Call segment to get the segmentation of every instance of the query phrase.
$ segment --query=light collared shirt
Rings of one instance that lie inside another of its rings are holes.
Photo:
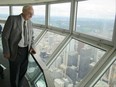
[[[24,31],[23,25],[24,21],[26,21],[25,25],[26,23],[27,35],[27,39],[28,37],[28,33],[29,35],[27,25],[27,21],[25,20],[24,19],[21,14],[21,18],[22,22],[21,20],[22,24],[22,30],[21,39],[18,44],[19,47],[26,47],[24,44],[24,33],[23,35]]]

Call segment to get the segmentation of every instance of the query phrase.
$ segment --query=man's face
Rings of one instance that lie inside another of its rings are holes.
[[[28,8],[27,10],[23,11],[24,18],[25,20],[29,20],[31,17],[32,19],[32,17],[34,13],[33,8]]]

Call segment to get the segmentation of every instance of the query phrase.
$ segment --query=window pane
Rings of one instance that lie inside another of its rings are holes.
[[[0,20],[6,20],[8,18],[9,14],[9,7],[7,6],[0,6]]]
[[[36,6],[33,6],[34,10],[34,16],[32,18],[33,23],[40,24],[46,25],[45,24],[45,5],[40,5]]]
[[[58,4],[51,4],[50,7],[50,12],[49,25],[52,26],[65,29],[69,29],[70,13],[70,8],[71,4],[69,3],[62,3]]]
[[[116,60],[112,65],[101,78],[94,87],[116,87]]]
[[[41,71],[40,66],[39,68],[35,61],[31,55],[29,55],[29,62],[27,71],[27,75],[30,80],[31,80],[35,77],[36,77],[41,73],[43,72]]]
[[[36,58],[41,58],[43,62],[45,62],[46,63],[50,56],[62,41],[64,40],[65,36],[61,36],[61,35],[50,32],[47,32],[40,42],[38,43],[35,49],[36,51],[36,55],[35,53]]]
[[[34,32],[34,41],[42,31],[42,30],[34,28],[33,30]]]
[[[36,84],[36,87],[47,87],[46,84],[46,82],[44,76],[42,75],[39,79]]]
[[[12,14],[14,15],[18,15],[22,13],[22,10],[23,6],[13,6],[12,9]]]
[[[70,43],[67,46],[61,53],[59,56],[50,67],[49,70],[51,73],[51,77],[53,78],[55,87],[77,87],[80,81],[82,81],[85,76],[92,70],[95,65],[103,55],[104,55],[105,51],[99,49],[91,46],[87,44],[80,42],[76,40],[72,39]]]
[[[35,83],[36,87],[41,87],[39,86],[44,87],[48,87],[46,85],[46,81],[45,80],[43,71],[33,58],[30,54],[29,57],[29,61],[28,68],[26,74],[28,78],[28,79],[31,83],[34,79],[35,81],[35,77],[37,79],[36,84]]]
[[[88,1],[83,1],[78,3],[77,21],[76,27],[76,31],[79,32],[87,34],[98,37],[108,40],[112,40],[113,32],[114,23],[115,17],[115,4],[116,6],[115,2],[116,4],[115,0],[86,0]]]

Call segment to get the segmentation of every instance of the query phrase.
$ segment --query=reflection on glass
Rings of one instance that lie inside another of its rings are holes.
[[[115,9],[116,1],[114,0],[86,0],[78,3],[78,7],[77,18],[76,31],[79,32],[94,36],[102,38],[108,40],[112,40],[113,32],[114,25],[115,15]]]
[[[34,32],[34,41],[36,39],[38,35],[42,32],[42,30],[34,28],[33,30]]]
[[[42,75],[38,80],[36,84],[36,87],[47,87],[45,82],[46,82],[44,78],[43,73]]]
[[[116,63],[115,61],[112,65],[101,78],[94,87],[116,87]]]
[[[41,58],[43,62],[47,62],[47,60],[48,60],[50,56],[62,41],[64,40],[65,36],[61,36],[61,35],[50,32],[47,32],[40,42],[38,43],[35,49],[36,50],[36,54],[33,56],[36,56],[36,58]]]
[[[69,29],[70,13],[70,8],[71,4],[69,3],[61,3],[57,4],[51,4],[50,7],[50,12],[49,25],[52,26],[65,29]]]
[[[104,54],[105,53],[104,51],[99,49],[86,44],[73,39],[72,39],[70,43],[67,46],[61,53],[59,56],[50,67],[49,70],[51,73],[51,77],[53,78],[55,87],[77,87],[80,81],[84,80],[83,79],[90,71]]]
[[[31,55],[29,55],[29,62],[27,71],[27,75],[30,80],[31,80],[42,72],[40,68],[38,66],[35,61]]]
[[[0,6],[0,20],[6,20],[8,18],[9,14],[9,6]]]
[[[22,13],[22,10],[23,6],[12,6],[12,14],[14,15],[18,15]]]
[[[45,5],[39,5],[35,6],[36,5],[33,6],[34,10],[34,16],[32,18],[32,22],[38,24],[45,24]]]

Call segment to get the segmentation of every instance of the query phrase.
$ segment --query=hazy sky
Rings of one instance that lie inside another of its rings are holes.
[[[113,18],[115,14],[116,7],[115,6],[116,0],[88,0],[86,1],[82,1],[78,3],[78,17],[86,17],[101,18]],[[50,5],[50,15],[55,16],[68,16],[69,18],[70,12],[70,8],[71,4],[69,3],[63,3],[61,4],[54,4]],[[38,15],[45,15],[45,5],[42,5],[38,6],[34,6],[34,14],[36,15],[40,14]],[[13,13],[14,14],[20,14],[22,11],[22,6],[17,6],[17,7],[12,9],[14,10]],[[5,13],[5,14],[8,13],[8,7],[2,6],[0,7],[0,11],[1,13],[0,14]]]
[[[97,17],[104,18],[110,18],[114,17],[116,8],[115,6],[116,4],[116,0],[89,0],[87,1],[79,2],[78,7],[78,16],[81,17],[90,17],[99,18]]]
[[[35,6],[37,5],[33,6],[34,10],[34,15],[45,15],[45,5],[43,5]],[[22,11],[23,6],[14,6],[13,9],[13,14],[20,14]]]

